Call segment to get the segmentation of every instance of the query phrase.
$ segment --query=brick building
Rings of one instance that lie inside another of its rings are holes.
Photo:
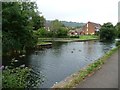
[[[88,35],[88,34],[92,35],[96,33],[97,32],[99,32],[99,30],[101,27],[101,25],[96,23],[90,22],[89,22],[83,26],[82,29],[81,33],[79,34],[84,35]]]

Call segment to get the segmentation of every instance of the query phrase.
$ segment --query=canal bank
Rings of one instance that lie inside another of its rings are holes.
[[[47,48],[51,48],[52,47],[52,43],[50,42],[40,42],[42,43],[38,43],[35,48],[39,50],[40,49]]]
[[[95,72],[95,74],[90,77],[87,78],[76,86],[76,88],[118,88],[118,51],[116,52],[109,58],[105,64],[105,65],[102,66],[102,69],[99,70]]]
[[[75,73],[70,76],[69,76],[62,81],[58,83],[53,85],[52,88],[118,88],[118,55],[117,50],[120,48],[118,47],[116,48],[115,48],[106,53],[105,55],[93,63],[82,69],[78,72]],[[105,65],[102,64],[106,63],[105,64]]]

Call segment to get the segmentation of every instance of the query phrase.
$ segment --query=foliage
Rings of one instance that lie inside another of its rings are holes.
[[[3,87],[4,88],[16,88],[14,87],[21,88],[25,88],[27,85],[27,81],[26,81],[30,71],[28,68],[22,68],[24,69],[18,68],[14,68],[16,69],[7,69],[3,70],[2,74],[3,80],[2,79],[3,83],[2,81]]]
[[[43,16],[39,16],[39,13],[37,16],[36,14],[33,18],[34,25],[33,23],[34,30],[38,30],[39,28],[43,28],[44,27],[45,19]]]
[[[70,38],[79,38],[79,35],[74,35],[76,36],[70,36]]]
[[[66,27],[59,21],[57,20],[53,20],[55,21],[52,21],[50,26],[50,30],[46,30],[45,28],[41,28],[39,29],[35,32],[36,34],[39,38],[50,37],[55,37],[59,38],[63,37],[67,37],[68,31]]]
[[[39,26],[37,25],[41,23],[37,23],[36,19],[35,21],[35,18],[42,18],[43,20],[43,17],[39,17],[39,12],[37,11],[37,7],[35,2],[3,2],[2,5],[2,24],[3,34],[2,38],[3,44],[2,42],[3,49],[3,53],[12,52],[23,51],[21,50],[27,49],[34,46],[34,44],[35,46],[37,42],[37,38],[34,34],[33,31],[33,27],[35,27],[35,29],[42,27],[43,26]]]
[[[119,46],[120,45],[120,41],[117,41],[116,44],[116,46]]]
[[[114,40],[116,35],[114,25],[113,27],[112,23],[104,23],[101,28],[100,31],[100,39],[103,41],[109,41]]]
[[[117,31],[117,37],[120,38],[120,22],[118,22],[115,27]]]
[[[46,29],[42,28],[40,28],[40,30],[39,28],[37,32],[38,36],[39,37],[47,37],[48,33],[48,31]]]
[[[22,67],[11,68],[11,66],[8,67],[2,71],[2,82],[3,88],[28,88],[33,87],[31,88],[36,87],[40,84],[41,84],[41,80],[38,76],[37,74],[33,74],[32,71],[33,70],[27,67],[24,67],[20,68]]]
[[[50,31],[50,32],[52,35],[52,37],[67,37],[68,30],[67,29],[64,25],[65,24],[63,24],[59,21],[57,20],[55,20],[51,22]]]
[[[63,27],[59,28],[59,30],[57,32],[57,37],[60,37],[58,38],[63,37],[67,37],[68,31],[65,27]]]

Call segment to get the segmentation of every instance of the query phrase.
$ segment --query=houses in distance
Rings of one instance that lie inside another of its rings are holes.
[[[76,27],[75,28],[70,27],[71,29],[69,30],[68,35],[70,35],[70,36],[76,36],[76,35],[93,35],[100,31],[101,25],[97,23],[91,22],[89,21],[87,23],[77,23],[77,24],[75,22],[66,22],[66,23],[64,21],[65,25],[67,28],[68,26],[66,26],[66,25],[69,25],[69,23],[70,23],[70,26],[71,24],[76,24]],[[48,20],[45,25],[45,27],[47,31],[50,31],[51,21]],[[77,27],[78,24],[81,24]],[[66,24],[66,23],[68,23]],[[63,23],[63,22],[62,23]],[[75,25],[74,26],[75,26]]]
[[[101,25],[97,23],[91,22],[87,22],[89,23],[86,23],[83,27],[75,29],[76,30],[70,30],[69,33],[70,36],[81,35],[93,35],[97,33],[97,31],[98,33],[101,27]]]

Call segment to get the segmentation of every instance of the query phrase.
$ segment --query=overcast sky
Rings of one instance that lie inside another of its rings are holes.
[[[58,19],[62,21],[64,20],[67,21],[79,22],[83,22],[85,23],[89,21],[98,23],[102,24],[107,22],[111,22],[115,25],[118,21],[118,3],[120,0],[36,0],[40,13],[41,11],[43,16],[44,14],[44,16],[47,20],[51,20]]]

